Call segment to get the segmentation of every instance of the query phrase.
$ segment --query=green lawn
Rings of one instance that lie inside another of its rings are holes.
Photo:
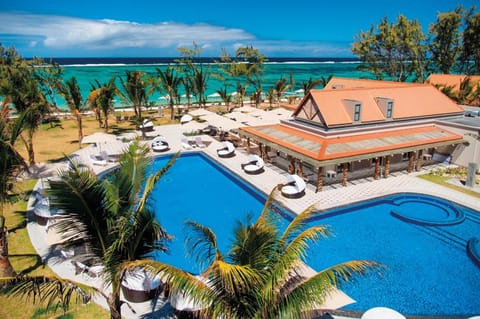
[[[31,244],[30,240],[26,227],[26,212],[28,196],[35,185],[36,181],[31,180],[21,183],[17,183],[15,191],[16,195],[12,198],[12,203],[5,205],[4,210],[4,214],[9,232],[8,240],[10,261],[15,270],[18,274],[29,275],[43,275],[50,276],[54,274],[48,266],[44,265]],[[65,314],[61,309],[46,309],[45,305],[40,304],[34,305],[31,300],[26,300],[15,297],[4,296],[0,295],[0,318],[78,318],[82,319],[105,318],[109,318],[109,312],[94,303],[73,305]]]

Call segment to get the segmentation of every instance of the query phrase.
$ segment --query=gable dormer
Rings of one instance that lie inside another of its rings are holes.
[[[361,122],[361,120],[362,102],[358,100],[349,99],[345,99],[344,98],[343,103],[347,112],[347,113],[351,117],[352,123],[357,123]]]
[[[325,122],[318,107],[315,102],[310,96],[308,99],[306,99],[300,109],[298,109],[294,115],[296,119],[300,119],[309,121],[311,123],[322,126],[325,126]]]
[[[393,119],[394,101],[393,99],[389,98],[381,97],[377,97],[375,100],[384,116],[386,120],[391,120]]]

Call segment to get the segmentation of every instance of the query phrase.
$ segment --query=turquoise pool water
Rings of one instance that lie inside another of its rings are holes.
[[[385,266],[380,275],[375,274],[357,279],[341,288],[358,302],[345,307],[352,310],[363,310],[378,306],[387,306],[409,315],[471,315],[480,313],[480,270],[466,254],[466,241],[472,237],[480,237],[480,217],[479,213],[437,198],[413,194],[399,194],[321,213],[309,222],[313,225],[319,223],[329,225],[335,235],[311,247],[307,263],[317,271],[344,261],[359,259],[375,260]],[[229,245],[235,224],[239,220],[245,220],[247,214],[258,217],[266,197],[203,154],[192,153],[182,155],[159,183],[152,194],[149,204],[155,209],[159,221],[175,238],[171,245],[169,255],[158,254],[158,259],[194,273],[201,271],[193,260],[185,256],[184,241],[185,235],[184,221],[192,220],[212,228],[216,234],[220,247],[224,251]],[[168,162],[169,157],[159,157],[151,167],[152,171],[160,169]]]

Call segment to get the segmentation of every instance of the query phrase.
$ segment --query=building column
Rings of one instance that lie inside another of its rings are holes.
[[[289,174],[293,175],[294,173],[295,175],[295,159],[292,155],[290,159],[290,164],[288,168]]]
[[[385,158],[385,163],[384,178],[387,178],[389,175],[390,171],[391,159],[391,155],[387,155]]]
[[[377,156],[377,158],[375,158],[375,162],[374,175],[374,179],[377,180],[380,178],[380,160]]]
[[[319,167],[318,170],[317,185],[316,192],[322,191],[323,183],[323,167]]]
[[[266,162],[270,162],[269,152],[270,150],[270,146],[265,145],[264,148],[264,161]]]
[[[418,152],[418,156],[416,166],[416,171],[420,171],[422,166],[423,154],[423,150],[419,150]]]
[[[413,171],[414,161],[414,152],[412,151],[408,153],[409,162],[408,163],[407,172],[410,173]]]
[[[298,160],[297,163],[297,169],[296,171],[298,176],[302,177],[303,179],[303,164],[301,160]]]
[[[348,168],[348,163],[343,163],[342,178],[342,186],[347,186],[347,182]]]
[[[263,159],[263,147],[262,143],[258,143],[258,153],[259,157]]]

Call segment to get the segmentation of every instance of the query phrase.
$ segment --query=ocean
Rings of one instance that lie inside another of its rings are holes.
[[[63,67],[63,79],[67,80],[75,76],[81,89],[82,97],[86,99],[94,82],[106,83],[115,75],[118,88],[122,88],[121,83],[125,77],[126,71],[141,71],[154,76],[156,68],[165,69],[169,64],[173,65],[178,58],[57,58],[51,59]],[[279,79],[285,78],[290,82],[290,75],[293,74],[294,86],[288,90],[293,92],[302,88],[302,83],[312,79],[328,78],[329,76],[355,78],[371,78],[371,74],[356,70],[360,64],[358,60],[351,58],[268,58],[268,62],[266,62],[262,79],[263,91],[266,92],[274,86]],[[205,95],[215,94],[216,90],[224,88],[225,83],[210,75]],[[203,58],[198,60],[212,72],[217,72],[218,66],[215,62],[219,58]],[[150,101],[152,105],[166,104],[167,100],[160,93],[156,93],[151,96]],[[60,96],[56,96],[56,105],[62,109],[67,109],[66,103]],[[130,107],[125,101],[116,98],[114,105],[117,108]],[[234,81],[232,86],[226,90],[230,92],[235,92]],[[208,100],[212,102],[218,101],[218,97],[209,97]],[[254,88],[250,86],[246,92],[251,92]]]

